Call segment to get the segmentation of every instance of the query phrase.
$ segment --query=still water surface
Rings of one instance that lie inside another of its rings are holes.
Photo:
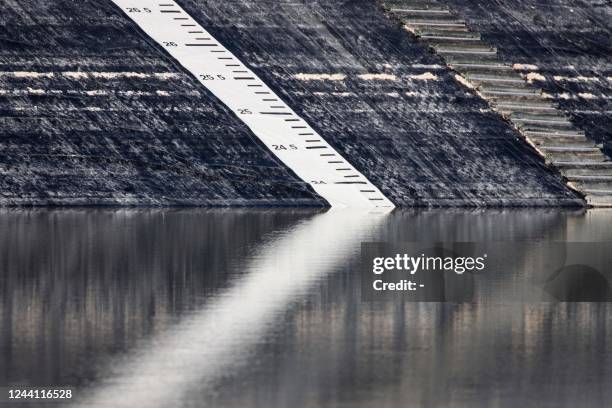
[[[414,210],[380,214],[286,210],[114,210],[71,209],[67,210],[0,210],[0,386],[73,386],[78,399],[65,406],[124,407],[421,407],[608,406],[612,400],[612,307],[610,303],[506,302],[475,301],[459,303],[362,302],[358,269],[361,241],[612,241],[612,211],[530,210],[500,211]],[[527,251],[512,255],[518,265],[527,265],[534,256]],[[513,275],[495,277],[500,282],[516,280]]]

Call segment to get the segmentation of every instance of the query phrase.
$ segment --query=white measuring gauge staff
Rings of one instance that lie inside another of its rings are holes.
[[[362,174],[358,171],[287,105],[259,78],[173,1],[129,0],[111,0],[118,6],[147,34],[202,83],[211,92],[233,111],[270,150],[303,180],[311,185],[318,194],[327,200],[332,207],[371,207],[394,208],[393,204]]]

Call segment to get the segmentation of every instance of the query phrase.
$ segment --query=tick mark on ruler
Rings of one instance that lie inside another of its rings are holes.
[[[360,181],[353,182],[347,181],[343,181],[345,182],[336,182],[333,184],[367,184],[366,182]]]
[[[329,147],[325,146],[308,146],[310,147],[306,147],[306,149],[326,149]]]
[[[185,17],[175,17],[174,20],[189,20],[189,18]]]
[[[181,24],[182,27],[194,27],[197,25],[193,24]]]
[[[191,46],[198,47],[216,47],[219,45],[217,44],[197,44],[189,43],[184,45],[186,46],[193,47]]]
[[[181,11],[167,10],[162,10],[159,12],[164,13],[181,13]]]
[[[193,34],[203,34],[204,32],[200,30],[196,31],[188,31],[188,33]],[[193,26],[195,26],[194,24]]]
[[[239,80],[255,80],[255,78],[253,77],[235,77],[232,79]]]

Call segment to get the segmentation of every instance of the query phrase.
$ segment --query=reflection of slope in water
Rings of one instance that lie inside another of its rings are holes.
[[[520,252],[524,255],[516,261],[521,261],[517,268],[517,274],[524,276],[523,294],[526,301],[611,301],[610,284],[612,277],[606,254],[601,251],[607,244],[601,242],[612,242],[611,210],[603,209],[579,212],[582,216],[568,217],[562,228],[552,239],[528,242]]]
[[[319,406],[333,395],[335,406],[365,407],[380,406],[466,407],[563,406],[606,406],[612,395],[612,386],[606,373],[609,367],[612,348],[608,339],[612,331],[612,304],[557,304],[553,303],[469,304],[407,303],[398,302],[365,303],[356,296],[358,282],[349,288],[341,276],[333,276],[326,291],[334,294],[296,312],[280,347],[263,367],[222,384],[228,388],[215,399],[205,401],[212,406],[245,406],[256,398],[259,406]],[[496,212],[396,211],[388,217],[381,241],[407,241],[411,239],[450,240],[577,240],[581,237],[592,240],[612,240],[611,215],[600,211],[585,213],[542,210]],[[256,375],[263,372],[272,376]]]
[[[490,302],[488,303],[557,301],[602,301],[610,299],[611,293],[608,282],[612,281],[609,260],[604,254],[605,244],[596,244],[602,241],[612,241],[611,210],[565,210],[536,209],[528,211],[467,211],[442,213],[428,212],[395,211],[389,221],[393,228],[387,242],[400,242],[414,239],[425,242],[440,241],[446,242],[448,251],[452,248],[451,242],[475,242],[473,254],[489,254],[485,273],[466,273],[459,278],[453,273],[444,273],[440,279],[435,279],[429,273],[426,288],[436,288],[440,294],[432,298],[436,300]],[[427,235],[413,236],[416,231],[427,231]],[[405,224],[412,225],[411,229],[401,228]],[[585,265],[582,268],[570,265]]]
[[[538,301],[542,300],[541,289],[533,287],[530,276],[526,277],[526,272],[532,273],[534,266],[542,263],[544,253],[533,243],[555,241],[564,241],[567,237],[567,223],[576,218],[582,218],[583,210],[533,209],[528,211],[518,210],[451,210],[431,211],[397,210],[389,218],[389,224],[385,231],[385,241],[395,243],[412,241],[428,243],[443,242],[447,244],[448,255],[454,251],[452,243],[461,242],[474,242],[472,254],[463,253],[463,256],[489,253],[487,273],[468,273],[458,276],[452,272],[439,274],[430,273],[423,278],[426,282],[426,290],[420,294],[431,292],[424,299],[454,302],[495,302]]]
[[[222,288],[230,284],[248,261],[251,252],[276,234],[314,216],[318,210],[188,209],[6,209],[0,210],[0,351],[0,384],[21,384],[26,378],[28,383],[82,386],[98,376],[101,367],[112,354],[124,352],[139,344],[139,339],[148,338],[162,331],[189,310],[198,310]]]
[[[476,241],[474,253],[482,254],[489,253],[487,273],[465,274],[459,279],[452,273],[445,274],[439,282],[429,280],[427,287],[438,284],[445,296],[437,296],[435,300],[490,302],[497,303],[514,302],[569,301],[602,301],[611,299],[612,292],[608,286],[612,279],[606,257],[602,255],[602,245],[590,243],[602,241],[612,241],[611,210],[565,210],[536,209],[528,211],[451,211],[447,213],[396,211],[391,218],[395,231],[389,242],[400,242],[412,237],[415,231],[426,231],[425,225],[429,225],[428,235],[416,237],[418,241],[430,242],[440,240],[446,242]],[[400,228],[405,222],[413,226],[410,230]],[[570,265],[585,265],[584,270]],[[467,282],[473,277],[474,282]]]
[[[612,210],[606,209],[587,212],[584,217],[568,220],[566,242],[575,243],[567,249],[566,261],[542,286],[551,299],[560,301],[583,302],[591,301],[608,302],[612,301],[612,267],[606,253],[601,253],[606,244],[600,245],[593,250],[591,242],[596,241],[593,236],[601,236],[600,241],[612,242]],[[585,235],[585,231],[591,232]]]
[[[422,406],[605,406],[612,398],[612,382],[605,375],[612,357],[612,304],[547,303],[505,304],[422,304],[391,302],[372,304],[360,300],[357,257],[347,256],[349,266],[313,282],[306,297],[270,318],[265,333],[236,355],[237,361],[248,362],[248,366],[231,363],[229,357],[210,359],[228,363],[220,378],[207,374],[206,363],[195,387],[186,386],[185,393],[166,406],[231,407],[258,406],[405,406],[407,400]],[[102,365],[126,374],[128,365],[144,354],[150,338],[159,345],[176,322],[191,311],[222,303],[223,287],[248,280],[251,255],[266,242],[286,237],[301,221],[304,226],[317,218],[310,210],[180,210],[0,210],[0,336],[0,384],[19,384],[24,377],[36,384],[77,385],[77,397],[85,396],[83,387],[93,379],[106,378]],[[376,231],[376,241],[565,241],[612,240],[611,211],[523,210],[413,210],[394,210]],[[136,356],[126,361],[123,371],[117,355],[126,351]],[[199,392],[201,377],[214,381],[214,394],[205,384]],[[322,256],[335,256],[331,245]],[[556,404],[561,397],[568,398],[569,404]],[[112,390],[111,381],[101,389]]]
[[[133,407],[145,405],[149,407],[166,406],[191,387],[204,388],[223,375],[228,368],[240,365],[250,349],[284,312],[290,303],[306,293],[309,288],[358,250],[360,241],[367,239],[383,218],[385,213],[359,212],[344,210],[320,214],[279,237],[264,247],[248,268],[248,274],[239,280],[225,293],[221,294],[201,311],[185,318],[181,323],[155,338],[143,352],[118,363],[112,374],[112,379],[103,383],[83,402],[83,406]]]

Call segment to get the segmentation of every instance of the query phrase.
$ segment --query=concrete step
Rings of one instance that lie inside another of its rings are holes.
[[[415,25],[405,24],[406,27],[409,27],[410,30],[416,33],[420,36],[422,32],[434,30],[441,32],[443,31],[454,32],[460,32],[469,33],[469,30],[466,25],[440,24],[433,26],[429,25],[417,24]]]
[[[598,146],[592,141],[583,137],[578,136],[565,136],[543,135],[539,135],[537,136],[528,136],[531,141],[535,144],[540,146],[551,147],[587,147],[591,148]]]
[[[612,175],[609,176],[605,175],[572,175],[567,177],[568,180],[573,181],[584,183],[603,183],[608,185],[612,190]]]
[[[474,42],[454,43],[446,42],[448,43],[434,44],[428,44],[436,50],[436,52],[444,56],[447,54],[452,54],[453,56],[460,55],[467,55],[488,56],[495,55],[496,50],[492,48],[487,45],[483,45],[481,42]]]
[[[478,87],[480,92],[487,100],[494,101],[522,101],[531,99],[532,100],[541,100],[540,94],[536,90],[529,88],[511,88],[487,85],[482,85]]]
[[[596,148],[568,147],[538,147],[538,150],[542,152],[549,163],[564,162],[604,162],[607,160],[600,149]]]
[[[415,24],[423,26],[439,27],[440,26],[467,26],[464,20],[456,18],[456,16],[449,14],[445,14],[431,15],[424,14],[412,15],[405,13],[395,11],[394,13],[398,15],[401,21],[409,25]]]
[[[492,104],[496,110],[506,114],[510,114],[519,112],[526,113],[536,114],[557,113],[558,109],[549,103],[545,101],[536,101],[529,103],[521,103],[503,102],[499,103],[495,102]]]
[[[407,6],[409,7],[395,7],[390,10],[402,18],[416,17],[414,18],[426,18],[443,19],[447,18],[449,19],[456,20],[455,16],[453,16],[447,8],[439,7],[441,8],[419,8],[413,7]]]
[[[606,195],[605,191],[612,191],[612,183],[603,183],[584,182],[580,182],[568,181],[568,184],[575,189],[581,192],[589,191],[593,192],[597,191]]]
[[[501,66],[506,65],[498,59],[497,54],[493,55],[483,56],[474,56],[470,55],[462,56],[460,55],[452,56],[452,60],[448,60],[448,64],[452,66],[465,65],[480,65]]]
[[[591,163],[579,162],[553,162],[552,164],[560,170],[566,177],[583,175],[588,176],[604,175],[612,176],[612,162],[608,161],[604,162]]]
[[[492,65],[504,65],[498,60],[497,53],[488,53],[486,54],[471,54],[467,55],[457,54],[449,54],[444,57],[448,65],[452,66],[456,66],[458,64],[464,64],[469,63],[469,64]]]
[[[430,1],[415,1],[403,0],[397,1],[391,0],[387,0],[383,2],[385,6],[392,11],[405,9],[410,10],[448,10],[447,7],[436,2]]]
[[[529,90],[521,91],[513,91],[505,89],[482,89],[481,87],[480,92],[490,101],[496,103],[539,103],[543,101],[546,101],[538,91]]]
[[[482,82],[478,87],[484,90],[496,90],[510,92],[517,91],[522,92],[527,91],[530,93],[541,95],[541,91],[539,88],[535,87],[519,78],[519,79],[512,82],[504,81],[485,81],[481,80],[478,82]],[[503,75],[498,75],[499,77],[503,77]],[[511,75],[506,77],[511,78]]]
[[[510,72],[515,72],[511,66],[503,64],[503,63],[497,60],[485,61],[473,61],[456,61],[451,64],[452,67],[460,70],[479,69],[498,70],[502,70]]]
[[[548,153],[557,153],[580,154],[598,154],[604,157],[600,149],[595,147],[582,148],[566,147],[546,147],[542,149]]]
[[[453,21],[435,20],[401,19],[404,24],[415,30],[420,33],[419,30],[424,29],[449,30],[447,31],[469,31],[467,27],[463,21],[459,20]]]
[[[480,91],[486,99],[492,102],[495,101],[518,101],[537,100],[541,100],[540,94],[534,92],[527,89],[523,90],[492,89],[482,89],[481,87]]]
[[[582,191],[586,196],[587,203],[593,206],[600,207],[612,207],[612,188],[607,189],[586,189]]]
[[[484,57],[493,57],[497,55],[497,50],[496,48],[485,45],[476,44],[472,45],[454,45],[450,44],[444,45],[432,45],[436,51],[436,52],[446,58],[447,56],[451,58],[459,56]]]
[[[478,73],[470,73],[465,75],[468,80],[473,83],[477,85],[485,85],[507,87],[517,87],[524,88],[526,83],[520,76],[509,73],[486,74]]]
[[[509,74],[514,74],[515,72],[512,68],[497,61],[489,61],[477,62],[471,61],[473,62],[449,62],[449,66],[453,69],[461,73],[466,77],[472,74],[490,76]]]
[[[480,49],[481,50],[490,50],[491,47],[476,38],[462,37],[449,37],[440,35],[436,36],[424,36],[420,33],[420,39],[425,43],[436,49],[443,48],[466,48],[472,50]]]
[[[548,136],[544,137],[530,137],[530,140],[537,146],[549,148],[556,148],[554,147],[563,148],[598,148],[596,144],[592,141],[585,138],[571,137],[573,138],[563,137],[555,137]]]
[[[516,111],[510,116],[512,121],[518,123],[543,124],[547,126],[553,125],[554,126],[563,125],[567,125],[572,126],[572,124],[567,117],[563,115],[561,111],[556,111],[549,113],[534,113],[528,112]]]
[[[467,41],[478,41],[481,37],[479,33],[470,32],[462,31],[443,30],[426,28],[422,28],[420,31],[420,37],[425,40],[439,40],[448,39],[450,40],[463,39]]]
[[[511,114],[510,121],[516,126],[523,132],[553,132],[555,131],[570,132],[576,129],[574,127],[570,122],[565,121],[545,120],[525,119],[513,118]]]
[[[586,138],[585,132],[580,130],[576,130],[564,131],[556,129],[546,129],[542,130],[532,130],[523,132],[526,136],[533,137],[538,137],[538,136],[542,137],[546,136],[557,137],[569,137],[582,138]]]

